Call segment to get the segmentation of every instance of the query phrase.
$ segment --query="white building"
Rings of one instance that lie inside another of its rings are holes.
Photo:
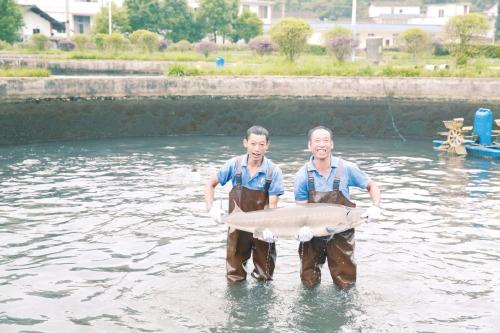
[[[495,42],[496,21],[498,14],[498,9],[499,3],[497,2],[489,8],[482,13],[486,16],[490,23],[490,28],[486,34],[486,38],[490,39],[494,44]]]
[[[89,33],[93,24],[92,17],[98,13],[103,6],[107,6],[109,0],[16,0],[19,5],[34,5],[59,22],[64,22],[68,21],[69,30],[69,34],[73,35],[77,33]],[[121,6],[124,0],[111,0]],[[31,25],[31,18],[27,17],[25,22],[27,25]]]
[[[270,25],[272,20],[272,7],[275,1],[254,1],[240,0],[239,9],[239,15],[244,10],[248,10],[256,14],[262,20],[264,25]],[[196,11],[200,5],[199,0],[187,0],[188,5]]]
[[[373,1],[369,7],[369,16],[374,22],[386,24],[404,24],[427,25],[445,25],[450,18],[454,16],[466,14],[470,13],[470,3],[465,2],[461,3],[454,3],[432,4],[421,6],[419,0],[402,6],[399,2],[391,1]]]
[[[416,16],[420,15],[420,1],[413,3],[415,4],[407,3],[403,5],[397,2],[385,1],[374,1],[370,3],[368,11],[368,18],[375,18],[382,17],[390,15],[395,16]]]
[[[262,20],[265,25],[270,25],[272,20],[272,7],[274,3],[273,1],[247,1],[241,0],[239,10],[240,15],[243,10],[248,10],[254,13]]]
[[[422,16],[418,18],[413,18],[408,21],[409,24],[422,24],[441,25],[445,25],[451,17],[462,15],[470,13],[470,3],[444,3],[442,4],[429,4],[422,7]]]
[[[59,32],[64,32],[64,22],[58,21],[51,16],[34,5],[21,5],[20,7],[23,18],[24,24],[21,30],[22,41],[28,41],[32,35],[37,33],[43,34],[47,36],[51,36]]]

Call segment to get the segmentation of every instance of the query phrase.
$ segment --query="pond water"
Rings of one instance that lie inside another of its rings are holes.
[[[244,151],[239,137],[204,136],[169,137],[50,143],[0,147],[0,332],[7,332],[309,332],[497,332],[500,325],[500,169],[498,161],[468,157],[450,157],[433,152],[430,141],[416,141],[336,139],[335,154],[356,163],[381,185],[384,214],[382,221],[363,225],[356,231],[357,286],[349,291],[340,291],[332,283],[326,266],[322,268],[323,282],[313,290],[303,287],[299,279],[298,241],[279,240],[275,279],[268,283],[258,283],[251,278],[239,285],[228,285],[225,276],[226,228],[211,221],[205,212],[203,200],[203,183],[227,159]],[[268,156],[281,166],[284,173],[286,194],[281,198],[280,205],[293,204],[293,176],[308,158],[305,137],[274,137]],[[366,192],[353,189],[350,196],[361,208],[370,206]],[[227,186],[216,190],[216,198],[225,199],[231,188]]]

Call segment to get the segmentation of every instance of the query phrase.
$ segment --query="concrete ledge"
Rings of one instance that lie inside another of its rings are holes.
[[[179,78],[140,76],[136,77],[122,76],[81,76],[79,77],[18,78],[0,78],[0,101],[14,101],[36,99],[93,98],[106,97],[116,98],[139,97],[205,96],[249,97],[262,98],[274,97],[285,98],[307,98],[316,97],[324,99],[375,99],[382,98],[409,99],[438,101],[500,102],[500,79],[492,78],[393,78],[379,77],[375,78],[355,77],[279,77],[275,76],[253,77],[187,77]]]
[[[141,61],[119,60],[108,61],[106,60],[73,60],[51,59],[43,59],[36,57],[21,57],[0,55],[0,67],[13,68],[20,68],[24,67],[31,68],[42,68],[50,70],[55,75],[148,75],[164,75],[165,70],[171,62],[165,61]]]

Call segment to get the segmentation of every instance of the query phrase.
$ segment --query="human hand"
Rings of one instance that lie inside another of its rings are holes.
[[[221,208],[220,202],[217,202],[211,207],[208,213],[211,218],[216,222],[218,223],[222,223],[222,217],[223,211]]]
[[[362,217],[364,217],[368,219],[368,223],[373,222],[379,219],[381,215],[381,209],[378,205],[374,204],[368,208],[363,214]]]
[[[260,239],[268,243],[274,243],[277,239],[277,238],[270,229],[266,228],[267,229],[264,229],[262,233],[262,237],[258,239]]]
[[[307,226],[303,226],[299,231],[297,238],[300,242],[307,242],[311,240],[314,237],[313,232],[311,228]]]

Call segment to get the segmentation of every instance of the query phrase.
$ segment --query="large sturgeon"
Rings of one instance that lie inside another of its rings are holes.
[[[222,222],[227,224],[233,228],[253,233],[255,237],[261,237],[263,230],[267,228],[272,231],[275,236],[283,238],[296,238],[301,227],[306,226],[312,229],[314,236],[325,236],[341,232],[360,225],[365,221],[361,217],[363,210],[360,208],[354,208],[336,204],[320,203],[309,203],[255,211],[249,212],[244,212],[237,206],[231,214],[222,217]]]

